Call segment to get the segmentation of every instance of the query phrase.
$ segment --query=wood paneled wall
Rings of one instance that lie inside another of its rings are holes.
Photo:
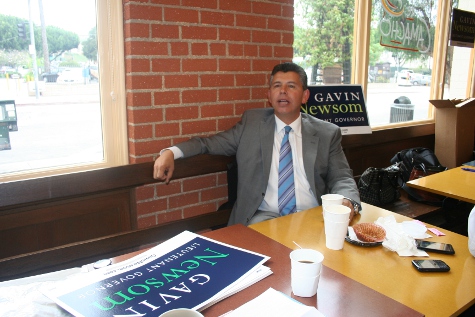
[[[391,165],[390,160],[398,151],[413,147],[425,147],[433,150],[435,142],[435,129],[434,124],[425,124],[409,127],[402,127],[375,131],[371,134],[348,135],[343,137],[342,145],[350,165],[356,177],[362,174],[367,167],[386,167]]]

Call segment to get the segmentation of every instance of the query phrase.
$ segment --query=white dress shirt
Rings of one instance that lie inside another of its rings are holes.
[[[303,162],[303,157],[301,125],[301,115],[299,118],[290,124],[291,130],[289,134],[289,140],[292,150],[292,155],[294,171],[294,177],[297,211],[304,210],[318,206],[318,202],[312,192],[305,173]],[[276,124],[274,137],[274,141],[271,166],[269,179],[264,199],[258,210],[269,211],[279,213],[278,202],[278,182],[279,156],[282,140],[285,134],[285,126],[287,125],[275,116]]]

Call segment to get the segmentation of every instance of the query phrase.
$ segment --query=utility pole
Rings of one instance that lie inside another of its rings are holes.
[[[38,72],[36,54],[35,42],[34,31],[33,23],[32,14],[31,0],[28,0],[29,11],[29,15],[30,37],[30,42],[29,51],[32,57],[33,61],[33,70],[35,82],[35,91],[36,99],[39,99],[39,91],[38,76]]]
[[[50,71],[50,67],[49,52],[47,38],[46,29],[46,25],[44,17],[43,6],[42,1],[44,0],[38,0],[39,9],[41,25],[41,31],[43,46],[44,69],[44,71],[47,73],[51,72]]]

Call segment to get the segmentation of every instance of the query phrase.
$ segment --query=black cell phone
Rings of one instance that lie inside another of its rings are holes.
[[[423,240],[416,240],[416,244],[417,248],[426,251],[430,252],[434,252],[446,254],[455,254],[455,252],[452,245],[444,243],[427,241]]]
[[[450,268],[444,261],[440,260],[412,260],[413,265],[418,271],[423,272],[446,272],[450,270]]]

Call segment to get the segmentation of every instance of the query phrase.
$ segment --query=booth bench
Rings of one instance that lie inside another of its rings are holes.
[[[82,265],[137,250],[148,244],[163,241],[185,230],[197,232],[227,225],[231,209],[227,208],[214,212],[170,222],[144,229],[137,229],[135,193],[137,187],[158,182],[152,176],[154,162],[148,162],[56,176],[46,177],[29,180],[0,183],[0,281],[54,271]],[[226,171],[235,157],[204,155],[189,158],[176,161],[173,180]]]

